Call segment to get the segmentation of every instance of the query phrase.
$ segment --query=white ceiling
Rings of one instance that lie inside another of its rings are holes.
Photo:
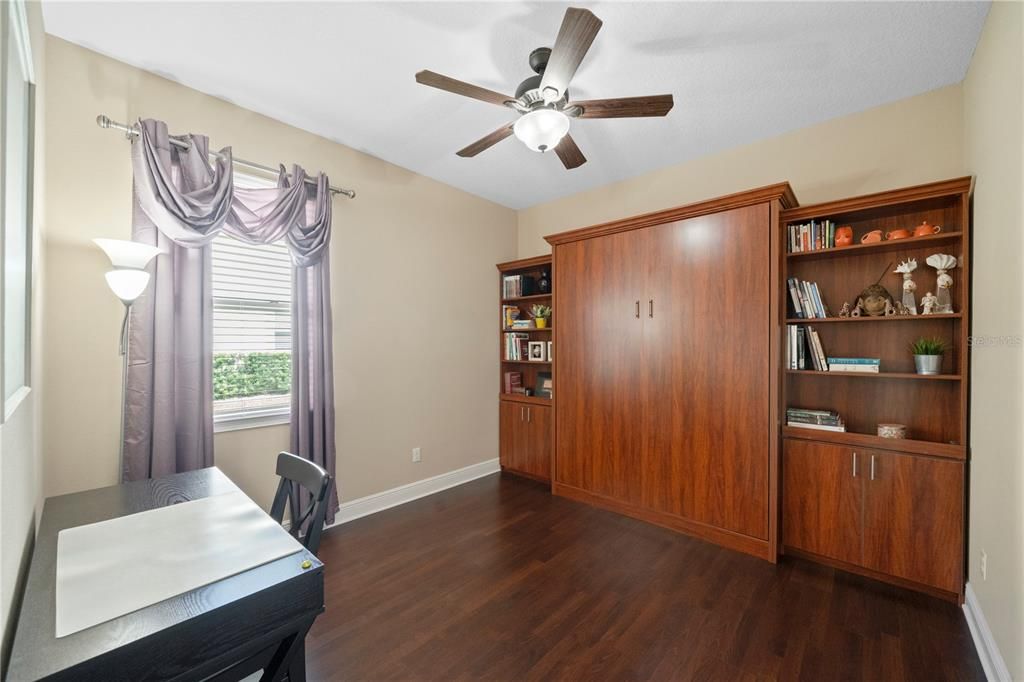
[[[665,119],[574,120],[572,134],[589,162],[567,172],[553,154],[537,155],[512,137],[472,159],[456,158],[455,151],[514,118],[513,111],[416,84],[414,73],[425,68],[508,94],[531,73],[526,58],[533,48],[553,44],[566,3],[51,2],[44,2],[45,29],[52,34],[505,205],[522,208],[961,81],[979,37],[989,3],[574,3],[591,9],[605,23],[569,89],[573,100],[672,93],[676,106]],[[337,178],[335,183],[358,187],[358,178]]]

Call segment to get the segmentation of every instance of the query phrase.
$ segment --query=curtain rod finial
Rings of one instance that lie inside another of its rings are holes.
[[[112,122],[110,118],[105,115],[100,114],[96,118],[96,122],[99,127],[104,128],[110,128]]]

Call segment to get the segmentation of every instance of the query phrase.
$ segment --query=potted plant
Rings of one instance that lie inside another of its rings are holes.
[[[531,313],[534,318],[536,327],[542,329],[547,327],[547,323],[551,315],[551,307],[543,304],[534,304],[531,308]]]
[[[946,349],[946,343],[942,339],[922,337],[910,344],[910,350],[914,356],[917,375],[935,375],[940,373],[943,355]]]

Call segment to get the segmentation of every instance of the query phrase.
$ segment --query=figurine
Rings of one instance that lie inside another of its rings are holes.
[[[953,284],[952,278],[946,271],[955,268],[958,260],[954,256],[945,254],[933,254],[926,259],[926,263],[937,270],[937,298],[933,313],[940,314],[953,312],[949,290]]]
[[[904,262],[901,262],[894,272],[903,275],[902,296],[902,305],[907,310],[906,314],[917,315],[917,307],[914,293],[918,287],[912,278],[912,274],[917,266],[916,259],[911,258]]]
[[[875,283],[865,288],[861,293],[858,302],[863,313],[872,317],[879,317],[884,316],[887,302],[892,303],[892,297],[884,286],[879,283],[888,271],[888,267],[892,267],[890,262]]]
[[[854,308],[851,313],[851,317],[858,318],[862,316],[864,310],[863,303],[863,299],[858,298]]]
[[[886,300],[885,307],[884,316],[889,317],[896,316],[897,312],[891,300]]]
[[[907,309],[902,302],[898,301],[895,304],[895,312],[897,316],[906,316],[911,314]]]
[[[930,315],[936,313],[935,309],[939,299],[930,292],[927,292],[925,296],[921,300],[923,311],[923,315]]]
[[[849,302],[844,302],[841,309],[839,313],[839,318],[849,318],[851,315],[851,311]]]

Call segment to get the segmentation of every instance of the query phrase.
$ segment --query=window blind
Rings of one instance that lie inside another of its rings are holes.
[[[290,307],[291,303],[291,263],[287,248],[283,243],[267,245],[250,245],[221,234],[213,241],[212,254],[214,325],[214,352],[242,353],[291,351]]]

